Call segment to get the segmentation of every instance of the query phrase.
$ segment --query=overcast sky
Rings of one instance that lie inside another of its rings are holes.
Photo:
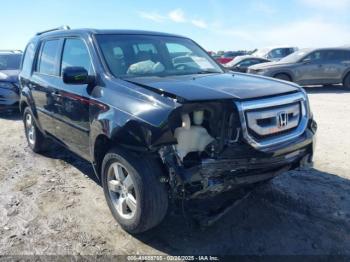
[[[184,0],[156,0],[142,1],[130,0],[126,1],[108,0],[77,0],[73,1],[65,0],[53,1],[35,0],[29,1],[19,0],[1,1],[0,49],[24,49],[26,43],[36,32],[61,25],[69,25],[73,28],[84,28],[89,27],[96,28],[137,29],[159,31],[179,34],[187,36],[193,39],[208,50],[227,50],[250,49],[268,46],[285,45],[308,47],[350,45],[350,0],[247,0],[243,1],[233,0]]]

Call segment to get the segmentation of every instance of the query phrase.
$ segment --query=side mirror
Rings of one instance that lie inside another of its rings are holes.
[[[88,72],[85,68],[81,67],[65,67],[63,71],[63,82],[67,84],[77,84],[75,85],[84,84],[89,84],[93,82],[94,82],[94,77],[90,76],[89,76]]]
[[[305,59],[301,62],[304,64],[308,64],[311,63],[311,59]]]

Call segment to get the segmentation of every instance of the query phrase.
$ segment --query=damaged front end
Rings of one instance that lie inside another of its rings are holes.
[[[158,152],[168,171],[169,176],[163,178],[164,182],[168,182],[174,198],[194,199],[211,197],[243,185],[251,184],[269,179],[291,169],[296,168],[312,161],[313,147],[313,137],[316,130],[316,125],[309,112],[307,97],[302,92],[282,96],[243,102],[236,102],[229,100],[190,103],[186,103],[172,112],[168,121],[169,128],[177,142],[176,144],[162,146]]]

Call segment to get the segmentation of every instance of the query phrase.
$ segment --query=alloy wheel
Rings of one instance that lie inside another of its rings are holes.
[[[34,123],[31,114],[27,114],[25,118],[25,123],[27,136],[28,140],[31,145],[34,145],[35,143],[36,136]]]
[[[107,180],[109,195],[114,206],[117,212],[121,217],[125,219],[129,219],[133,218],[136,212],[137,205],[137,201],[135,191],[134,182],[132,177],[126,168],[119,162],[115,162],[109,167]]]

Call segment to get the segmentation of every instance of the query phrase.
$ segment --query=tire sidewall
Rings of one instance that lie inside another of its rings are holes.
[[[144,210],[144,195],[143,182],[138,172],[125,158],[124,154],[120,151],[117,153],[108,153],[105,157],[102,167],[102,173],[101,180],[106,200],[109,207],[114,217],[117,221],[125,230],[130,231],[134,231],[137,226],[141,223],[142,214],[142,210]],[[108,171],[111,165],[118,162],[124,166],[128,171],[131,176],[134,183],[134,186],[137,203],[135,214],[132,218],[128,219],[121,217],[114,206],[109,194],[108,185]]]
[[[350,89],[350,73],[348,73],[344,79],[343,84],[344,87]]]

